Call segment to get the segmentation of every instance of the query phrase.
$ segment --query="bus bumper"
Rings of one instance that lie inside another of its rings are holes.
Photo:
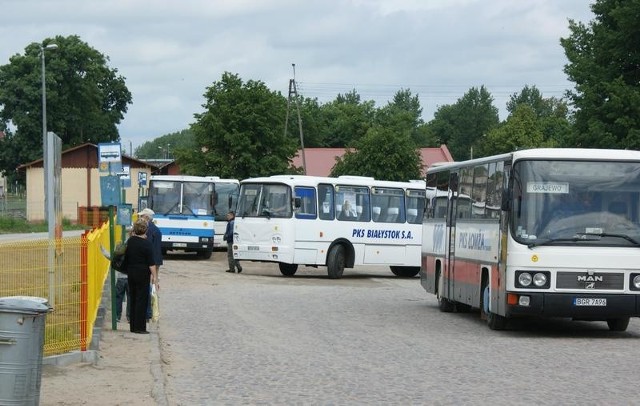
[[[165,242],[163,241],[161,245],[163,249],[170,250],[195,251],[213,251],[213,243],[209,242]]]
[[[529,315],[547,317],[566,317],[585,320],[604,320],[608,318],[627,316],[635,317],[640,316],[640,295],[632,294],[554,293],[530,292],[507,293],[517,296],[516,302],[520,302],[521,297],[529,297],[529,304],[525,306],[518,304],[507,304],[507,317],[516,316],[525,316]],[[588,301],[575,299],[599,299]],[[576,303],[581,301],[583,306]]]

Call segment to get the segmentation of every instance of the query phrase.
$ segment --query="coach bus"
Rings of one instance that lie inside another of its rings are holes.
[[[277,262],[283,276],[293,276],[300,265],[316,267],[326,265],[328,276],[333,279],[341,278],[345,268],[352,268],[356,265],[378,265],[389,266],[394,275],[405,277],[415,277],[420,269],[420,257],[423,215],[425,206],[425,181],[396,182],[376,180],[368,177],[342,176],[337,178],[296,175],[279,175],[242,180],[241,184],[234,230],[234,257],[239,260]]]
[[[170,250],[177,250],[189,252],[195,252],[204,259],[210,258],[214,248],[223,246],[222,239],[226,225],[226,213],[235,208],[239,187],[239,181],[235,179],[222,179],[217,177],[159,175],[150,177],[147,205],[155,212],[154,220],[162,233],[162,249],[164,254]]]
[[[438,196],[429,200],[423,227],[423,243],[420,276],[422,286],[427,292],[437,295],[440,310],[446,312],[478,309],[491,329],[504,329],[509,319],[522,316],[561,317],[577,320],[606,321],[611,331],[626,331],[630,318],[640,316],[640,152],[624,150],[571,149],[532,149],[440,166],[427,170],[426,187],[437,190]],[[442,195],[446,196],[446,209],[442,209]],[[458,196],[469,196],[473,208],[469,210],[469,200]]]

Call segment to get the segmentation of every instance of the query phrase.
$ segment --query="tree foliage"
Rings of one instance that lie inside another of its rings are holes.
[[[167,134],[150,141],[144,143],[135,149],[135,157],[145,159],[164,158],[172,158],[177,150],[183,150],[188,153],[196,148],[193,132],[189,129]]]
[[[110,68],[107,63],[109,59],[76,36],[57,36],[43,40],[43,44],[31,43],[25,49],[24,55],[17,54],[11,57],[9,63],[0,67],[0,129],[16,129],[7,132],[7,136],[0,144],[0,171],[12,171],[19,165],[42,157],[42,86],[41,49],[48,44],[57,44],[57,49],[45,50],[46,93],[47,99],[47,129],[57,134],[62,139],[63,149],[87,142],[99,143],[119,140],[117,126],[123,118],[132,99],[131,94],[125,84],[125,78],[119,75],[117,69]]]
[[[341,147],[352,146],[367,133],[368,129],[372,126],[375,115],[375,103],[372,101],[361,101],[360,95],[354,90],[345,94],[338,94],[335,100],[322,106],[321,109],[323,119],[322,136],[324,143],[327,147]]]
[[[340,158],[332,169],[331,176],[350,175],[373,177],[380,180],[403,181],[421,178],[422,167],[421,158],[409,131],[399,132],[392,128],[374,125],[362,139],[357,142],[355,150],[349,150]]]
[[[461,98],[455,104],[442,106],[435,112],[433,120],[428,123],[428,130],[431,136],[441,144],[447,144],[448,148],[455,160],[464,160],[470,158],[472,148],[476,146],[490,130],[496,127],[499,123],[498,109],[493,104],[493,98],[485,87],[481,85],[480,89],[473,87]]]
[[[189,151],[176,151],[176,157],[181,168],[186,174],[203,175],[212,175],[242,179],[251,177],[287,173],[289,169],[289,163],[296,153],[298,145],[297,139],[284,135],[284,125],[287,100],[279,93],[270,91],[263,82],[250,80],[244,83],[238,75],[225,72],[220,80],[208,87],[205,94],[204,112],[195,115],[196,122],[190,127],[194,134],[196,147]]]
[[[568,95],[575,109],[575,128],[574,135],[568,143],[580,147],[629,148],[640,149],[640,67],[640,8],[640,1],[597,0],[590,6],[596,18],[587,25],[570,20],[569,24],[570,36],[560,41],[570,62],[563,68],[570,80],[575,82],[575,90],[569,92]]]
[[[551,147],[555,146],[554,140],[546,139],[534,108],[527,104],[523,103],[515,106],[513,111],[502,125],[493,129],[484,137],[482,142],[478,144],[477,151],[477,156],[487,156],[496,154],[505,153],[521,149]]]

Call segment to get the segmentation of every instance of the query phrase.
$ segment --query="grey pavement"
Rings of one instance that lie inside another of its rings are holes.
[[[169,255],[161,272],[160,321],[144,344],[150,347],[140,364],[151,377],[137,388],[130,382],[110,382],[106,392],[126,383],[132,392],[152,394],[153,404],[184,405],[357,405],[361,404],[410,405],[436,404],[545,405],[572,404],[608,405],[639,404],[634,389],[640,379],[639,356],[640,321],[633,318],[627,332],[611,333],[604,322],[588,322],[525,320],[514,323],[509,331],[491,331],[476,313],[440,313],[434,296],[424,293],[417,278],[399,279],[383,268],[346,269],[342,280],[328,280],[325,268],[301,268],[293,278],[282,277],[274,264],[243,263],[243,274],[225,274],[225,252],[216,252],[211,260],[198,260],[187,255]],[[125,332],[108,338],[109,351],[129,344]]]

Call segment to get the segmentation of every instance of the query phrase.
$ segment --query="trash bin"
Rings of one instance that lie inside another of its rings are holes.
[[[50,309],[45,298],[18,296],[0,298],[0,405],[39,405],[45,323],[46,315]]]

